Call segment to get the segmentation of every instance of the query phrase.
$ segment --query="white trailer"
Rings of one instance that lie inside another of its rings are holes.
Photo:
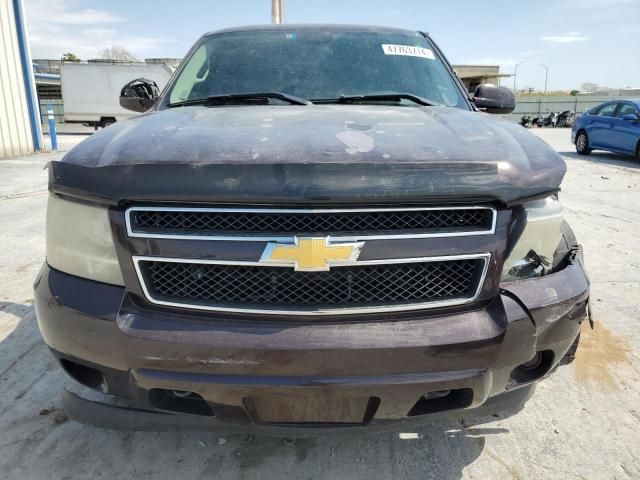
[[[120,92],[123,86],[134,79],[141,78],[153,80],[161,91],[172,76],[172,71],[169,67],[159,64],[131,63],[114,63],[91,62],[87,63],[61,63],[61,85],[64,109],[64,121],[70,123],[81,123],[88,126],[103,127],[136,114],[121,107],[119,103]]]

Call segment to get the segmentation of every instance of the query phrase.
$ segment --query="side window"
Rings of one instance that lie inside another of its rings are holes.
[[[617,112],[616,115],[617,118],[621,118],[625,116],[625,115],[632,114],[638,115],[638,111],[637,110],[634,106],[630,104],[625,103],[620,105],[620,107]]]
[[[618,104],[616,103],[611,103],[605,105],[598,110],[597,115],[600,116],[609,117],[613,117],[614,111],[615,111]]]
[[[589,113],[587,114],[592,115],[596,116],[600,113],[598,112],[603,109],[606,105],[605,104],[601,104],[597,106],[592,108],[585,113]]]

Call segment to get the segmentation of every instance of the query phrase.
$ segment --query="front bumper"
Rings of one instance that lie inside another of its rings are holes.
[[[422,422],[427,414],[456,409],[478,407],[494,396],[535,382],[552,371],[576,339],[587,310],[589,285],[581,264],[577,260],[559,272],[540,278],[501,285],[503,293],[483,309],[438,316],[418,316],[394,320],[294,323],[283,320],[219,320],[192,313],[157,310],[139,303],[122,288],[81,279],[44,266],[36,283],[36,311],[43,338],[69,374],[86,385],[125,399],[134,410],[113,412],[111,407],[96,405],[67,394],[64,403],[71,418],[105,427],[143,429],[175,428],[176,424],[204,428],[232,427],[243,431],[261,428],[268,432],[295,429],[384,429],[391,425]],[[541,365],[527,374],[517,368],[535,356],[537,352],[543,352]],[[171,391],[194,392],[197,403],[171,398]],[[111,423],[99,420],[100,415],[87,413],[87,409],[104,412],[103,418],[120,419]]]
[[[376,433],[403,430],[421,426],[434,419],[434,415],[447,415],[447,412],[425,416],[417,416],[406,420],[390,422],[376,422],[364,425],[334,425],[330,426],[298,425],[267,425],[237,424],[219,421],[214,417],[206,417],[183,414],[167,414],[162,412],[125,407],[89,400],[64,389],[63,394],[63,404],[65,412],[69,417],[81,423],[101,428],[124,431],[134,430],[139,431],[213,431],[224,434],[259,434],[277,437],[294,437],[299,438],[344,435],[351,435],[361,433]],[[494,414],[499,411],[506,416],[519,411],[535,391],[535,383],[489,399],[485,404],[474,411],[483,414]]]

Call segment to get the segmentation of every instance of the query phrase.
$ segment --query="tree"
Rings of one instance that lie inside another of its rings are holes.
[[[571,90],[570,93],[571,96],[577,96],[580,92],[579,90],[573,89],[575,90]]]
[[[110,47],[105,49],[100,52],[100,57],[104,59],[116,60],[120,61],[129,62],[135,62],[139,60],[129,51],[123,47],[114,45]]]
[[[580,87],[581,91],[589,93],[594,92],[600,89],[601,87],[595,83],[591,82],[584,82]]]
[[[64,53],[61,58],[62,62],[70,62],[77,63],[81,61],[81,59],[74,54],[72,53]]]

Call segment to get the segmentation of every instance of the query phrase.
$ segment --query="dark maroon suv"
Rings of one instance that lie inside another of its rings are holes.
[[[137,79],[123,88],[121,105],[146,113],[106,128],[75,147],[60,161],[51,163],[47,223],[47,261],[36,281],[36,309],[42,336],[66,372],[82,384],[120,400],[96,402],[65,391],[64,404],[70,418],[102,427],[146,429],[185,428],[314,432],[325,430],[381,429],[425,421],[432,412],[479,407],[490,398],[529,386],[548,375],[577,344],[581,322],[586,318],[589,290],[579,246],[564,219],[558,193],[566,164],[549,146],[515,123],[486,113],[509,113],[514,107],[513,94],[503,88],[482,84],[471,98],[434,42],[422,32],[377,27],[280,25],[229,29],[205,35],[194,46],[161,94],[149,80]]]

